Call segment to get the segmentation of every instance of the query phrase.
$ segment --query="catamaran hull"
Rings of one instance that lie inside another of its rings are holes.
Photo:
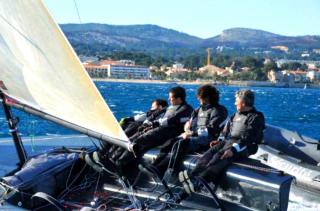
[[[295,184],[303,189],[320,193],[320,156],[319,141],[313,139],[299,134],[298,132],[292,131],[277,127],[268,125],[265,131],[264,140],[264,144],[260,145],[257,153],[251,157],[259,160],[269,166],[278,169],[295,177]]]
[[[216,192],[217,196],[225,202],[236,204],[243,209],[245,207],[256,210],[287,210],[289,194],[292,180],[292,176],[287,174],[283,174],[275,169],[267,166],[256,160],[248,159],[234,164],[229,167],[223,180],[221,180],[223,188],[219,187]],[[184,162],[185,169],[192,170],[195,166],[199,156],[195,155],[189,155]],[[145,162],[149,162],[155,158],[157,154],[157,150],[151,150],[144,156]],[[169,185],[173,186],[177,185],[174,180],[172,184],[169,180]]]
[[[284,154],[279,151],[272,148],[266,145],[263,146],[260,146],[258,152],[252,157],[260,160],[265,164],[271,167],[278,169],[295,177],[295,183],[297,186],[309,191],[314,191],[320,193],[320,166],[313,166],[304,162],[300,162],[302,161],[294,158]]]
[[[269,146],[274,149],[279,151],[282,153],[306,163],[317,166],[320,165],[320,140],[316,140],[306,136],[302,135],[295,131],[291,131],[286,129],[274,126],[268,125],[267,126],[264,133],[264,144]]]

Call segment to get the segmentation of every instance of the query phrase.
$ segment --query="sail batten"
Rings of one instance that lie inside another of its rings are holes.
[[[41,0],[16,0],[12,1],[0,0],[0,78],[1,84],[0,88],[2,92],[16,100],[29,111],[35,111],[47,115],[49,120],[74,128],[81,132],[85,130],[100,137],[109,137],[100,139],[107,140],[121,140],[118,145],[125,145],[122,143],[128,143],[128,139],[86,71],[59,27],[53,20]]]

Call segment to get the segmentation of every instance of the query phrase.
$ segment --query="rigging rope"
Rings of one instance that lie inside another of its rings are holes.
[[[76,1],[77,0],[74,0],[74,3],[78,17],[80,23],[82,24],[82,22],[79,11]]]
[[[74,3],[77,14],[79,21],[80,24],[82,24],[82,22],[78,6],[76,0],[74,0]],[[88,55],[89,51],[89,42],[86,42],[85,47],[86,47],[86,51],[85,55]]]
[[[37,151],[35,149],[35,125],[37,121],[35,120],[34,120],[30,122],[32,123],[30,125],[29,123],[29,128],[28,130],[31,143],[31,148],[32,152],[33,152]],[[31,116],[30,114],[29,117]]]

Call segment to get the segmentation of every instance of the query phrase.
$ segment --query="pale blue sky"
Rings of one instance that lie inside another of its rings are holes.
[[[320,35],[320,0],[76,0],[79,10],[81,19],[83,23],[93,22],[120,25],[143,24],[153,24],[179,31],[203,38],[208,38],[220,34],[222,30],[234,27],[242,27],[259,29],[279,34],[292,36],[303,35]],[[44,0],[48,8],[58,23],[79,23],[79,19],[74,4],[74,0]]]

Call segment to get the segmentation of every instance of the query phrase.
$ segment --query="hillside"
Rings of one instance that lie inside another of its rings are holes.
[[[298,36],[296,37],[284,36],[268,32],[262,30],[258,30],[245,28],[234,28],[230,29],[224,30],[221,34],[203,41],[202,46],[207,46],[228,45],[231,47],[236,47],[259,48],[270,48],[271,46],[282,45],[287,46],[291,48],[320,48],[320,36]]]
[[[215,48],[218,46],[226,46],[235,49],[250,49],[259,48],[269,50],[271,46],[280,45],[288,46],[291,49],[298,49],[302,50],[309,49],[320,48],[320,36],[299,36],[293,37],[280,35],[260,30],[244,28],[235,28],[224,30],[221,34],[208,39],[204,39],[174,30],[154,25],[114,25],[89,23],[87,24],[62,24],[61,27],[69,40],[78,53],[92,55],[99,54],[99,52],[110,52],[122,50],[144,52],[148,54],[166,57],[177,58],[199,53],[200,52],[205,53],[204,48]]]

